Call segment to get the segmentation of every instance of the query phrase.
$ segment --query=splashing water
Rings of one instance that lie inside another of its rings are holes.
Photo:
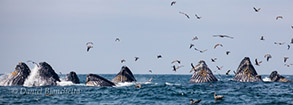
[[[38,72],[39,70],[39,68],[36,64],[35,66],[32,70],[32,71],[28,77],[25,81],[23,86],[29,87],[36,86],[44,86],[46,83],[46,81],[41,78]]]
[[[266,77],[262,80],[265,82],[271,82],[271,79],[268,77]]]

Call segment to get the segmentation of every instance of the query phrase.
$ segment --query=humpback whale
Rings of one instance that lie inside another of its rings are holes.
[[[261,78],[261,76],[257,74],[257,73],[251,62],[249,57],[245,57],[241,62],[238,68],[234,78],[233,80],[235,81],[246,82],[251,82],[264,81]]]
[[[5,77],[1,80],[0,81],[0,85],[3,86],[22,86],[24,83],[26,79],[29,75],[31,71],[30,70],[28,66],[25,63],[21,62],[20,62],[16,65],[15,70],[15,71]]]
[[[121,70],[112,80],[112,82],[116,83],[121,82],[131,82],[135,81],[136,83],[136,80],[129,68],[127,66],[123,66],[121,69]]]
[[[192,64],[192,68],[191,73],[194,69],[194,72],[190,80],[190,83],[200,83],[207,82],[218,81],[216,77],[214,76],[212,72],[208,67],[205,62],[206,61],[201,60],[198,65],[194,67],[192,63],[191,66]]]
[[[291,81],[280,75],[279,75],[277,71],[273,71],[270,75],[269,78],[270,78],[272,82],[291,82]]]
[[[79,78],[78,77],[74,71],[72,71],[68,74],[66,74],[66,76],[65,80],[67,81],[71,81],[72,83],[79,84],[80,82]]]
[[[30,75],[26,81],[25,80],[24,86],[44,86],[53,85],[57,85],[57,81],[60,82],[59,76],[56,73],[53,69],[48,63],[44,62],[40,62],[38,67],[32,71],[31,75]]]
[[[97,87],[104,86],[110,86],[111,87],[116,85],[112,82],[98,75],[94,74],[88,74],[86,80],[86,85],[93,86],[99,86]]]

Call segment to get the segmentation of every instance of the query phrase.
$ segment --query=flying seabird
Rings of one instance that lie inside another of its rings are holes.
[[[288,57],[284,57],[284,63],[286,63],[286,61],[290,58]]]
[[[288,43],[287,47],[289,47],[287,49],[289,50],[290,49],[290,45]]]
[[[219,67],[220,66],[216,66],[218,70],[220,70],[224,67],[223,66]]]
[[[228,54],[232,52],[229,51],[226,51],[226,55],[230,55]]]
[[[157,55],[158,60],[160,58],[162,58],[162,55]]]
[[[201,53],[205,53],[203,52],[207,51],[207,49],[203,50],[200,50],[196,48],[194,48],[195,50],[200,52]]]
[[[194,40],[198,40],[198,37],[196,36],[194,36],[192,40],[193,41]]]
[[[117,42],[118,41],[119,43],[120,39],[120,38],[117,37],[115,40]]]
[[[172,67],[174,72],[175,70],[175,72],[180,68],[184,66],[182,65],[180,65],[176,67],[174,64]]]
[[[93,42],[88,42],[86,43],[87,47],[87,51],[88,53],[90,49],[93,48]]]
[[[265,54],[267,55],[263,55],[265,56],[263,57],[267,59],[268,62],[270,58],[271,58],[273,57],[269,54]]]
[[[226,75],[229,75],[229,72],[232,70],[228,70],[226,73]]]
[[[199,103],[201,100],[202,99],[196,100],[190,99],[190,104],[192,104]]]
[[[256,59],[255,60],[255,65],[260,66],[260,64],[263,62],[261,61],[257,62],[259,61]]]
[[[259,8],[253,7],[253,8],[255,12],[259,12],[261,8]]]
[[[218,59],[216,58],[211,58],[211,61],[214,62]]]
[[[226,38],[224,37],[229,38],[233,39],[233,37],[226,35],[213,35],[213,37],[217,37]]]
[[[286,43],[284,42],[274,42],[274,44],[283,45]]]
[[[195,44],[190,44],[189,48],[191,49],[194,45]]]
[[[88,53],[90,49],[94,47],[92,46],[87,46],[87,51]]]
[[[276,20],[280,19],[284,19],[283,18],[282,16],[278,16],[277,15]]]
[[[89,44],[93,45],[93,42],[87,42],[86,45],[90,45]]]
[[[152,73],[152,70],[149,70],[150,73]]]
[[[136,61],[140,58],[136,56],[135,58],[135,62]]]
[[[124,59],[122,59],[121,62],[122,63],[126,62],[126,60]]]
[[[201,19],[201,17],[196,14],[195,13],[195,17],[198,19]]]
[[[223,45],[221,44],[216,44],[214,47],[214,49],[218,47],[219,46],[223,47]]]
[[[176,1],[172,1],[171,4],[172,7],[175,3],[176,5]]]
[[[264,37],[265,36],[261,36],[260,40],[265,40]]]
[[[184,15],[189,19],[190,19],[189,15],[183,12],[179,12],[179,13]]]

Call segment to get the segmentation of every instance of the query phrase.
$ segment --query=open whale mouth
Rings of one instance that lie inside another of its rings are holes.
[[[56,81],[57,82],[58,81],[60,82],[59,76],[57,75],[53,69],[48,63],[44,62],[40,62],[38,67],[38,65],[36,65],[30,74],[27,80],[25,81],[24,86],[32,87],[33,86],[44,86],[53,85],[57,85]]]
[[[112,82],[116,83],[121,82],[133,82],[137,81],[134,76],[130,69],[126,66],[123,66],[120,71],[112,80]]]
[[[264,81],[261,78],[261,76],[257,74],[257,73],[250,60],[249,57],[245,57],[241,62],[238,68],[234,78],[233,80],[243,82],[249,82]]]
[[[30,70],[28,66],[24,63],[23,62],[19,62],[16,66],[14,71],[10,74],[9,74],[0,80],[0,85],[3,86],[22,86],[24,83],[26,79],[29,75],[31,71]]]
[[[216,77],[213,75],[212,71],[211,71],[203,60],[199,61],[199,64],[194,67],[193,66],[193,64],[192,67],[194,68],[191,69],[195,71],[194,72],[190,80],[190,83],[200,83],[207,82],[218,81]]]

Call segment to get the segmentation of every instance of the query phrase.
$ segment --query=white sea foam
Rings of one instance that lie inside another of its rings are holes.
[[[172,86],[176,85],[174,86],[180,86],[180,84],[173,83],[165,82],[166,85]]]
[[[61,82],[57,81],[57,85],[60,86],[70,86],[75,84],[71,82],[73,81],[68,81],[62,80],[60,81]]]
[[[38,72],[39,68],[36,64],[35,66],[32,70],[30,74],[26,80],[25,81],[23,86],[29,87],[36,86],[44,86],[46,82],[46,81],[41,79],[41,77],[40,77]]]
[[[136,82],[120,82],[114,85],[117,85],[114,87],[122,87],[127,86],[131,86],[136,84]]]
[[[271,82],[271,79],[268,77],[266,77],[262,80],[265,82]]]

